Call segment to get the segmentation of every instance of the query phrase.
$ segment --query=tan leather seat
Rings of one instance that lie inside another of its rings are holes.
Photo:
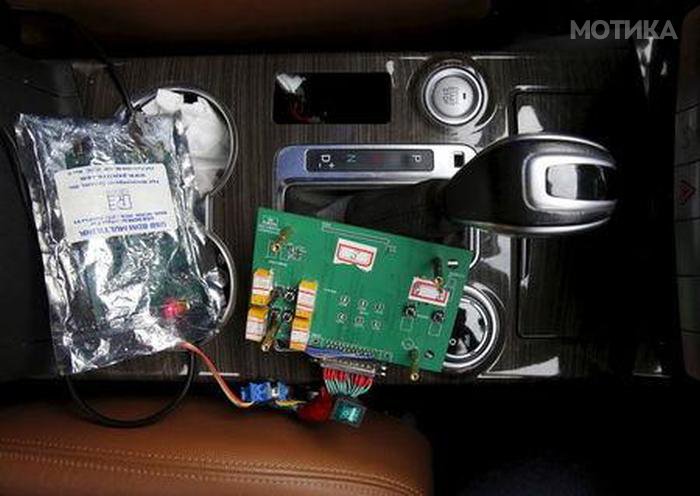
[[[305,424],[284,413],[264,411],[237,411],[218,399],[198,398],[188,399],[181,408],[156,425],[134,430],[109,429],[92,424],[80,418],[68,403],[32,403],[0,408],[0,494],[105,495],[179,495],[183,494],[226,495],[422,495],[431,493],[431,463],[429,446],[421,435],[396,420],[371,413],[359,429],[333,423],[318,425]],[[145,407],[137,401],[119,400],[109,412],[127,415]]]

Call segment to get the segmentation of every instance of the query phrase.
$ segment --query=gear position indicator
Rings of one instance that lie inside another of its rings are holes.
[[[326,171],[431,171],[434,167],[434,160],[433,151],[429,149],[351,149],[335,148],[333,149],[309,149],[306,154],[306,170],[317,172]]]

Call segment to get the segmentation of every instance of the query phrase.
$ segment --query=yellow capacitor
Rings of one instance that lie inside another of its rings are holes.
[[[246,324],[246,331],[245,336],[247,340],[259,342],[262,340],[266,332],[266,327],[268,308],[260,306],[251,306],[248,312]]]
[[[290,349],[301,351],[305,351],[308,343],[310,328],[311,324],[309,320],[304,318],[296,317],[293,319],[290,339]]]
[[[272,271],[264,268],[257,268],[253,275],[253,280],[250,301],[251,305],[264,306],[268,305],[270,301],[274,282],[274,275]]]
[[[315,306],[316,297],[318,288],[318,284],[316,281],[302,280],[299,285],[298,290],[295,315],[305,319],[311,319]]]

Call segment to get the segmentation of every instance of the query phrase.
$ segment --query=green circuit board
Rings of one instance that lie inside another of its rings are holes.
[[[348,225],[261,208],[257,216],[253,269],[270,271],[273,291],[268,305],[267,321],[286,313],[288,318],[276,327],[275,338],[280,347],[289,347],[292,331],[289,315],[297,309],[295,300],[301,281],[310,281],[317,284],[306,349],[332,350],[361,356],[373,360],[435,371],[441,370],[473,254],[467,250],[412,239]]]

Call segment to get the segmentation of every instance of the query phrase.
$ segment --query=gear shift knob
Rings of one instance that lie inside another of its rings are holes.
[[[532,134],[512,137],[498,142],[479,153],[445,185],[442,191],[445,217],[452,221],[506,234],[529,236],[567,234],[595,228],[608,220],[616,204],[614,188],[615,163],[608,151],[600,145],[583,139],[560,135]]]
[[[354,195],[347,203],[343,220],[349,223],[419,238],[437,238],[460,230],[469,225],[500,233],[521,236],[549,236],[585,231],[599,226],[609,219],[616,204],[614,186],[616,168],[614,160],[608,151],[598,144],[575,137],[546,134],[526,134],[504,139],[484,149],[471,160],[450,180],[432,180],[409,186],[368,191]]]

